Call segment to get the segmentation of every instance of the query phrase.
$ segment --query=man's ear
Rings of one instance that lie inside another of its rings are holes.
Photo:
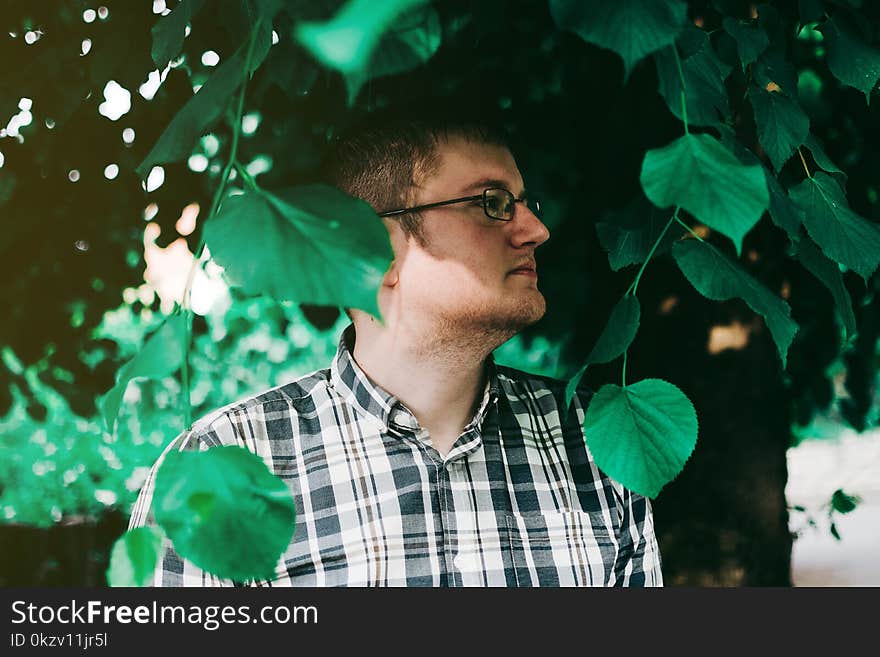
[[[391,262],[388,269],[385,274],[382,281],[382,285],[388,287],[393,287],[399,282],[399,268],[397,264],[397,260],[395,257]]]
[[[398,283],[400,270],[400,264],[404,259],[408,246],[408,240],[406,235],[401,226],[399,221],[383,218],[385,224],[389,234],[389,238],[392,250],[394,256],[383,278],[382,285],[392,287]]]

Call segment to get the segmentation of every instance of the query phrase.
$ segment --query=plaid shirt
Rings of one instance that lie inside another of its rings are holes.
[[[589,389],[581,388],[567,412],[564,406],[564,382],[497,365],[487,358],[487,383],[479,409],[444,459],[432,446],[430,437],[400,400],[371,382],[350,355],[351,326],[343,333],[332,366],[211,413],[175,439],[165,450],[201,450],[220,445],[240,445],[260,456],[271,471],[286,482],[295,501],[298,522],[291,543],[279,559],[273,579],[246,584],[268,586],[662,586],[661,562],[649,500],[610,479],[596,467],[585,444],[582,425]],[[206,573],[178,555],[167,538],[154,578],[155,586],[210,586],[235,584]],[[150,507],[159,457],[134,506],[129,528],[155,523]]]

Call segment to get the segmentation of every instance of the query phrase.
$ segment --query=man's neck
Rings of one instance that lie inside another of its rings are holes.
[[[353,353],[354,359],[371,380],[396,397],[414,413],[421,426],[427,430],[437,451],[445,455],[465,427],[472,419],[482,398],[485,385],[485,360],[494,347],[469,340],[455,340],[439,335],[417,335],[373,322],[358,327]]]

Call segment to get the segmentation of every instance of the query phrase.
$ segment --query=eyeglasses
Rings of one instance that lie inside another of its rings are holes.
[[[447,205],[480,200],[485,214],[492,219],[503,221],[511,221],[514,217],[516,203],[524,203],[536,216],[541,217],[542,213],[541,204],[535,199],[528,198],[518,199],[509,191],[503,188],[487,188],[479,195],[464,197],[406,208],[378,213],[379,217],[390,217]]]

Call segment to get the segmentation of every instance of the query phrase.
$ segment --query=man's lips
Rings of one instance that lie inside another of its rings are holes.
[[[536,268],[535,264],[531,263],[530,264],[526,264],[516,268],[510,271],[509,274],[525,274],[529,275],[536,276]]]
[[[537,276],[538,274],[534,267],[518,267],[515,269],[511,269],[509,274],[526,274],[530,276]]]

